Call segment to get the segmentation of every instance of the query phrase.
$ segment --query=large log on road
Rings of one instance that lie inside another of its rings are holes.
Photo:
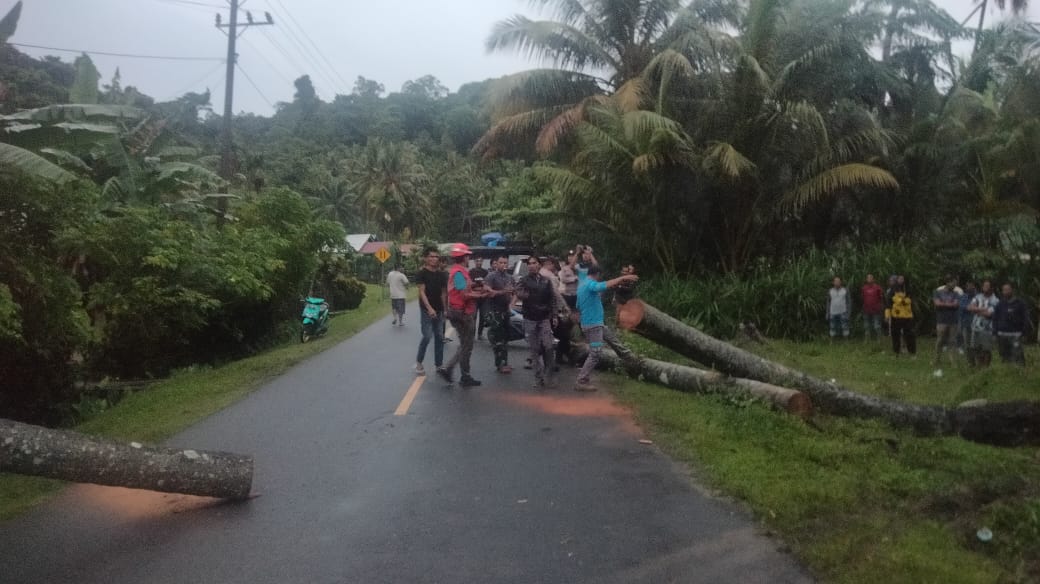
[[[983,404],[954,408],[926,405],[917,405],[858,393],[838,385],[768,360],[710,336],[662,312],[637,298],[618,307],[618,325],[707,366],[732,376],[756,380],[806,392],[817,409],[834,415],[883,419],[896,426],[912,428],[920,434],[933,435],[957,434],[972,440],[1002,445],[1040,444],[1040,402],[1016,402],[1008,404]]]
[[[79,482],[230,499],[244,499],[250,495],[253,471],[253,457],[222,452],[152,447],[133,442],[125,443],[68,431],[52,429],[0,419],[0,471]]]
[[[623,363],[614,351],[605,350],[601,355],[601,363],[608,368],[624,368],[630,375],[660,384],[670,388],[693,393],[716,393],[733,395],[739,397],[751,397],[801,418],[808,418],[812,412],[812,402],[803,392],[753,380],[730,377],[717,372],[704,370],[647,358],[639,359],[637,365],[630,361]]]

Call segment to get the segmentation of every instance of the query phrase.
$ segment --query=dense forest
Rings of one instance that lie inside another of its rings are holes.
[[[116,76],[105,82],[85,53],[73,62],[30,58],[6,42],[17,27],[18,5],[0,23],[0,411],[15,417],[59,421],[71,414],[82,380],[163,375],[175,367],[236,357],[286,337],[301,295],[318,285],[349,307],[359,293],[350,258],[335,255],[346,232],[369,232],[396,242],[474,240],[491,228],[558,254],[578,241],[594,243],[608,261],[629,260],[684,298],[673,303],[681,316],[721,326],[731,318],[769,315],[780,302],[815,311],[813,296],[836,270],[908,271],[925,282],[947,269],[980,277],[1013,278],[1029,297],[1040,289],[1040,28],[1013,18],[990,27],[957,21],[928,0],[545,0],[539,21],[523,15],[506,18],[489,31],[488,51],[518,51],[547,66],[449,91],[432,74],[407,82],[397,92],[359,76],[351,94],[320,100],[308,76],[296,79],[294,98],[269,117],[246,114],[234,118],[235,170],[229,181],[218,176],[221,121],[202,92],[159,103]],[[739,307],[719,309],[721,287],[738,291]],[[966,58],[953,53],[957,42],[974,47]],[[794,334],[796,326],[772,328],[771,333]]]

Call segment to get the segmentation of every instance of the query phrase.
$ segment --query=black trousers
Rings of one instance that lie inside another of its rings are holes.
[[[905,341],[907,352],[912,355],[916,354],[916,338],[913,326],[913,319],[891,318],[891,338],[893,351],[898,355],[901,350],[901,341]]]

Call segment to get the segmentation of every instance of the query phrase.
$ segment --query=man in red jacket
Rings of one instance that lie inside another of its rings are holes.
[[[884,308],[884,292],[880,286],[875,280],[873,274],[867,274],[866,280],[861,289],[863,312],[863,320],[865,331],[865,339],[868,335],[870,339],[876,339],[880,337]]]

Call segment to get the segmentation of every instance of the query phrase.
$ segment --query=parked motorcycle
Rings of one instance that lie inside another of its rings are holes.
[[[329,310],[329,306],[324,299],[315,297],[309,297],[304,300],[305,303],[302,314],[302,328],[300,334],[301,343],[307,343],[310,339],[319,337],[325,334],[328,330]]]

